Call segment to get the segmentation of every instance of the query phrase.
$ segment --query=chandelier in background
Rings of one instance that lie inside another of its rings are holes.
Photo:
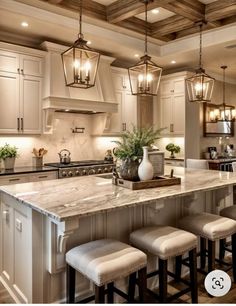
[[[195,73],[192,77],[186,79],[186,84],[189,102],[211,102],[211,100],[214,84],[215,79],[211,77],[205,73],[205,70],[202,65],[202,30],[203,22],[199,23],[200,29],[200,36],[199,57],[199,66]]]
[[[95,84],[96,76],[100,57],[99,53],[88,46],[86,41],[82,33],[82,0],[80,0],[80,7],[79,30],[78,38],[70,48],[61,54],[62,58],[64,72],[65,78],[66,86],[73,87],[82,88],[86,89],[94,86]]]
[[[147,16],[147,9],[148,3],[154,0],[144,0],[145,6],[145,20],[146,24],[145,31],[145,51],[143,56],[141,57],[139,62],[133,66],[131,66],[128,70],[131,91],[133,95],[146,96],[156,96],[158,89],[162,72],[162,68],[157,65],[153,62],[148,54],[147,49],[147,34],[148,29]]]

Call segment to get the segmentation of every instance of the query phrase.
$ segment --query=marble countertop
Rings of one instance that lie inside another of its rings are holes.
[[[11,175],[22,174],[31,173],[35,173],[49,171],[57,171],[58,169],[54,167],[38,167],[26,166],[24,167],[16,167],[13,169],[5,170],[4,168],[0,168],[0,177],[2,176]]]
[[[63,221],[70,218],[96,214],[97,213],[110,211],[116,209],[134,206],[134,205],[155,203],[155,200],[171,198],[194,193],[200,191],[212,190],[231,185],[236,183],[236,173],[225,172],[206,170],[199,170],[165,166],[165,174],[169,174],[173,167],[175,175],[181,177],[181,185],[177,185],[134,191],[113,185],[111,179],[107,179],[96,176],[91,176],[36,182],[4,186],[0,187],[0,191],[9,195],[17,199],[22,203],[38,211],[55,219],[55,221]]]

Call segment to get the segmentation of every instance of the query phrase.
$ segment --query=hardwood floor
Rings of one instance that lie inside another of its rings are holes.
[[[232,288],[228,294],[222,297],[218,297],[210,298],[205,289],[202,281],[200,286],[199,289],[199,303],[206,304],[218,304],[222,303],[227,304],[235,304],[236,302],[236,284],[232,284]],[[14,300],[12,299],[8,293],[4,288],[0,282],[0,304],[13,304]],[[178,303],[191,303],[191,300],[189,294],[186,294],[179,299],[173,302]],[[168,290],[172,293],[176,293],[176,289],[180,289],[182,287],[178,284],[179,285],[172,283],[168,286]],[[155,303],[155,301],[150,300],[151,303]]]

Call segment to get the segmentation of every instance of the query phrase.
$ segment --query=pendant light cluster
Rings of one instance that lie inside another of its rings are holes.
[[[147,18],[147,9],[148,3],[153,0],[144,0],[145,6],[145,20],[146,24],[145,33],[145,51],[143,56],[141,57],[139,62],[133,66],[131,66],[128,70],[131,91],[133,95],[146,96],[153,96],[157,95],[159,85],[162,72],[162,68],[157,65],[153,62],[148,54],[147,49],[147,33],[148,29]]]
[[[199,66],[195,73],[196,74],[191,77],[186,79],[187,92],[188,94],[189,102],[210,102],[211,100],[214,84],[215,79],[211,77],[205,73],[205,69],[202,66],[202,30],[203,22],[201,22],[199,26],[200,26],[200,38],[199,59]]]
[[[82,0],[80,0],[80,8],[79,31],[78,38],[70,48],[61,54],[62,58],[63,65],[66,84],[66,86],[81,88],[85,88],[84,89],[92,87],[95,85],[96,76],[100,57],[99,53],[88,46],[87,47],[87,42],[84,38],[82,31]]]
[[[210,121],[217,122],[217,121],[230,122],[235,121],[236,115],[236,111],[234,106],[226,104],[225,101],[225,84],[226,86],[225,79],[225,71],[227,68],[227,66],[221,66],[221,67],[223,70],[223,99],[222,104],[218,105],[215,105],[215,108],[210,110],[209,117]]]

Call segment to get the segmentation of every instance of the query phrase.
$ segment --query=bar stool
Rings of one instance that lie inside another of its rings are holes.
[[[138,272],[140,302],[145,302],[146,286],[146,273],[147,257],[145,253],[127,244],[111,239],[102,239],[100,240],[92,241],[73,248],[66,253],[67,271],[67,303],[75,303],[75,275],[77,270],[95,284],[95,296],[89,297],[79,302],[82,303],[87,303],[95,298],[95,303],[105,303],[105,292],[107,295],[108,303],[113,303],[113,297],[114,291],[130,302],[134,301],[135,284],[136,276],[136,272]],[[129,275],[129,285],[128,294],[126,294],[114,286],[114,281],[127,276]],[[107,290],[104,289],[107,284]]]
[[[219,258],[221,262],[222,260],[223,262],[225,255],[225,251],[232,252],[234,252],[236,255],[236,250],[235,248],[234,250],[232,245],[231,250],[228,246],[231,244],[226,243],[226,239],[222,239],[220,242]],[[220,215],[224,217],[226,217],[232,219],[236,221],[236,205],[235,205],[224,208],[220,211]],[[234,163],[235,165],[236,167],[236,163]]]
[[[200,237],[200,247],[201,269],[198,270],[204,274],[208,274],[204,271],[206,262],[206,257],[208,257],[208,273],[210,272],[215,269],[215,244],[217,240],[221,240],[231,236],[232,246],[235,251],[236,245],[236,221],[231,219],[216,215],[207,213],[197,213],[199,214],[190,215],[183,218],[179,221],[179,227],[190,232]],[[233,252],[232,257],[232,265],[234,281],[236,281],[236,252]],[[182,262],[179,258],[177,265],[181,265]],[[208,249],[206,249],[206,241],[208,244]]]
[[[158,257],[159,270],[147,274],[147,278],[149,278],[159,274],[159,295],[156,295],[152,290],[147,290],[154,296],[159,299],[162,304],[178,298],[191,290],[192,303],[198,303],[197,272],[196,252],[197,242],[197,237],[190,233],[173,227],[157,225],[157,226],[144,227],[135,231],[130,234],[130,241],[132,245],[142,250],[143,251]],[[190,263],[190,276],[191,281],[190,283],[185,280],[178,279],[186,284],[189,287],[167,298],[167,287],[168,275],[176,279],[175,275],[167,270],[168,264],[168,259],[184,254],[189,251]]]

